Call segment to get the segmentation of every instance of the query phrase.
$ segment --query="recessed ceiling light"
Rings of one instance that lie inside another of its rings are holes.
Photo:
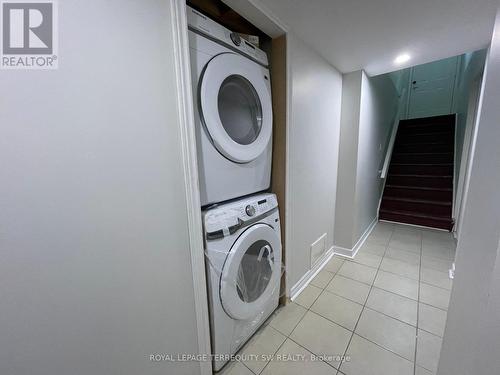
[[[398,56],[396,58],[394,61],[394,62],[396,65],[400,65],[410,60],[410,55],[406,53]]]

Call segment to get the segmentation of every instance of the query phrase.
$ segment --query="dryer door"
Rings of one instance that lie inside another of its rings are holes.
[[[238,163],[247,163],[259,157],[265,150],[271,140],[272,132],[272,105],[269,82],[269,75],[266,69],[254,62],[240,55],[232,53],[224,53],[214,57],[207,65],[201,79],[199,91],[200,114],[213,143],[217,150],[227,158]]]
[[[227,314],[234,319],[245,320],[258,316],[266,307],[270,300],[276,293],[280,286],[281,270],[281,244],[280,239],[275,230],[266,224],[255,224],[242,233],[233,245],[227,257],[222,270],[220,282],[220,296],[222,305]]]

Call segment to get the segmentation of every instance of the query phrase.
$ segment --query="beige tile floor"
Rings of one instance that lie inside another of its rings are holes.
[[[353,260],[334,256],[294,301],[279,309],[241,350],[239,354],[258,354],[260,359],[231,363],[219,374],[230,375],[328,374],[337,375],[427,375],[436,373],[452,283],[448,276],[448,271],[454,258],[455,243],[450,233],[379,222]],[[348,355],[351,359],[342,363],[339,356]]]

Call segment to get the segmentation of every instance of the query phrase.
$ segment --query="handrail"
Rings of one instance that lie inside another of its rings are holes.
[[[392,131],[388,146],[386,155],[380,177],[381,179],[385,179],[387,175],[394,146],[399,126],[399,124],[402,108],[402,100],[404,99],[406,88],[403,88],[399,101],[398,105],[398,109],[396,114]]]

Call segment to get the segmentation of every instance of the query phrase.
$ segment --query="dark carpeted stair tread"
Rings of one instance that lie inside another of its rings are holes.
[[[404,120],[400,121],[379,213],[381,219],[403,223],[427,226],[443,229],[451,230],[453,225],[452,215],[453,188],[455,115],[446,115],[418,119]]]

